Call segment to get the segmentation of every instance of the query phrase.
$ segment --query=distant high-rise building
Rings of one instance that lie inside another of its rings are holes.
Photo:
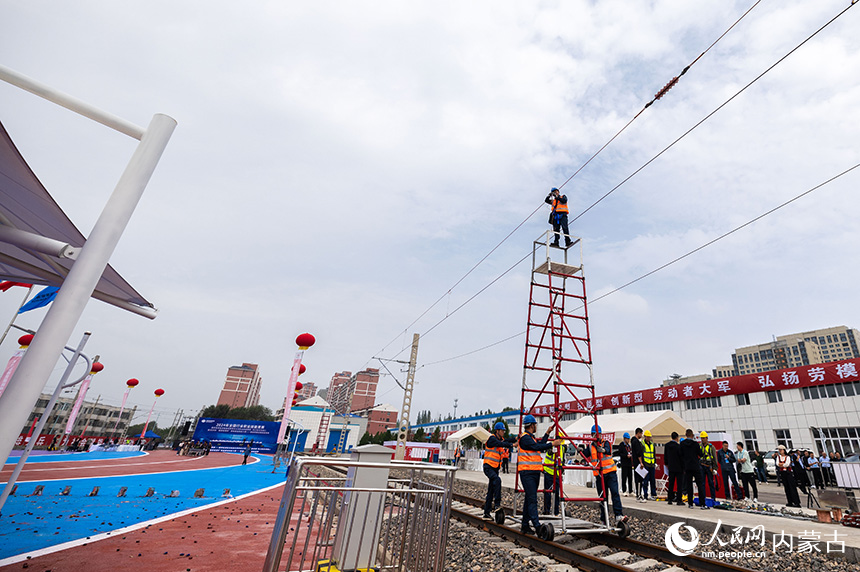
[[[302,389],[296,392],[299,397],[299,400],[308,399],[312,397],[316,396],[318,388],[315,383],[311,382],[303,382],[303,386]]]
[[[261,378],[258,364],[244,363],[240,366],[233,366],[228,369],[224,385],[217,402],[218,405],[226,404],[233,408],[257,406],[260,401]]]
[[[856,329],[842,326],[828,328],[780,336],[770,342],[739,348],[732,355],[732,366],[718,366],[714,371],[715,377],[726,377],[756,373],[805,365],[811,365],[860,357],[858,346],[860,334]]]
[[[327,393],[327,400],[338,413],[344,413],[367,409],[375,406],[376,391],[379,379],[379,369],[369,368],[353,375],[349,372],[336,373],[333,377]]]

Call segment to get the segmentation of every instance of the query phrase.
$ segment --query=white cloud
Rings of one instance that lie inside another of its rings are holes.
[[[654,2],[475,3],[257,4],[151,2],[135,6],[102,2],[58,5],[38,1],[7,6],[0,28],[4,64],[145,126],[155,111],[175,116],[180,124],[113,260],[114,266],[163,311],[152,324],[93,301],[78,327],[93,330],[92,350],[102,353],[107,367],[94,390],[117,402],[128,377],[140,377],[142,406],[157,383],[168,389],[159,407],[191,410],[215,401],[227,367],[245,360],[262,364],[265,404],[277,407],[298,332],[313,331],[321,341],[305,355],[311,380],[323,386],[334,372],[372,366],[374,353],[396,336],[387,356],[410,342],[412,330],[424,332],[522,256],[547,225],[542,209],[494,255],[403,336],[398,334],[538,205],[549,187],[561,184],[749,6],[747,2]],[[860,59],[851,11],[572,225],[584,239],[588,292],[592,298],[663,264],[856,163]],[[727,360],[733,348],[792,331],[859,321],[847,301],[858,278],[851,249],[858,242],[856,173],[590,308],[598,390],[653,385],[670,373],[702,373]],[[842,2],[761,4],[565,188],[576,213],[596,200],[844,7]],[[0,86],[0,117],[40,178],[86,234],[134,148],[134,142],[7,86]],[[419,369],[415,408],[447,413],[458,396],[460,413],[518,404],[524,340],[517,338],[469,357]],[[525,330],[529,275],[527,261],[422,339],[419,356],[425,364],[470,351]],[[384,400],[400,406],[400,395],[390,379],[383,382]],[[11,314],[17,295],[0,294],[0,313]],[[36,327],[39,310],[20,321]]]

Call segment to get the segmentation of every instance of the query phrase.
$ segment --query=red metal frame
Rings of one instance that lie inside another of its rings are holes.
[[[592,356],[585,281],[582,265],[581,243],[579,238],[573,237],[573,245],[563,249],[552,248],[548,245],[553,234],[549,230],[544,239],[533,242],[532,269],[525,346],[524,365],[520,409],[520,426],[522,432],[522,418],[540,406],[549,406],[552,428],[555,438],[564,438],[568,447],[583,444],[589,447],[594,440],[591,436],[575,436],[567,434],[561,424],[561,417],[570,413],[580,413],[594,416],[594,424],[597,425],[597,413],[593,406],[596,402],[592,371]],[[592,465],[563,465],[556,450],[555,484],[563,501],[606,501],[606,488],[603,482],[603,495],[591,497],[571,497],[565,495],[559,469],[592,471]],[[562,375],[562,366],[569,363],[570,378],[577,381],[566,381]],[[570,251],[579,251],[579,260],[569,260]],[[517,477],[514,492],[523,492]],[[545,249],[546,259],[542,259],[537,255]],[[562,408],[561,401],[569,401]],[[537,492],[551,492],[544,488]],[[562,259],[553,261],[552,256]],[[585,403],[593,404],[590,409]]]

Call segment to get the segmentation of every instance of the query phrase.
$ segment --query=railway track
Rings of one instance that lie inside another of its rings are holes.
[[[562,535],[555,541],[546,541],[534,536],[523,534],[517,529],[483,519],[482,501],[454,493],[451,511],[451,518],[487,532],[563,564],[569,565],[587,572],[640,572],[644,571],[679,572],[686,570],[693,572],[752,572],[750,569],[693,555],[679,557],[668,551],[665,547],[606,533],[590,533],[586,535]]]

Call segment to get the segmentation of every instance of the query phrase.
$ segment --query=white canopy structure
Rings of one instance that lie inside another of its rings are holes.
[[[26,283],[60,287],[85,243],[85,238],[47,191],[22,157],[1,122],[0,125],[0,279]],[[153,319],[157,313],[152,304],[145,299],[108,264],[104,270],[91,297]]]
[[[0,64],[0,81],[15,86],[138,140],[138,144],[86,241],[45,191],[5,134],[0,171],[3,192],[0,224],[3,228],[2,271],[5,278],[61,286],[32,341],[0,399],[0,458],[7,458],[32,406],[37,400],[90,298],[94,296],[118,306],[152,318],[155,314],[151,306],[109,267],[108,263],[176,126],[176,121],[167,115],[155,114],[145,129],[8,68]]]
[[[445,443],[458,443],[462,440],[470,436],[473,436],[483,443],[487,441],[491,433],[482,427],[477,426],[475,427],[467,427],[453,433],[445,439]]]
[[[663,443],[669,440],[672,432],[678,432],[682,438],[688,426],[681,417],[669,410],[662,411],[631,413],[605,414],[598,416],[598,423],[604,435],[615,434],[615,443],[619,443],[625,431],[632,435],[637,427],[651,431],[654,441],[658,443]],[[593,417],[589,416],[579,419],[564,429],[567,434],[589,434],[594,423]]]

